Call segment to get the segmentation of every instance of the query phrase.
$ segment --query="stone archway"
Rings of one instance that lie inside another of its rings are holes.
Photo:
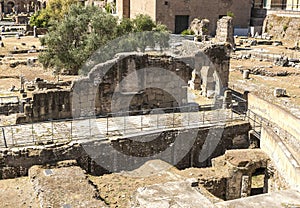
[[[15,5],[15,2],[11,1],[9,1],[8,3],[7,1],[6,9],[6,13],[10,13],[9,14],[13,12],[14,12],[15,8],[14,9]]]

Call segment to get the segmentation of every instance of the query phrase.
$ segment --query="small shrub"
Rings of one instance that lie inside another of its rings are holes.
[[[227,11],[227,16],[234,18],[235,16],[233,12],[231,11]]]
[[[183,31],[182,30],[181,35],[185,35],[183,36],[188,35],[194,35],[194,32],[192,30],[188,29]]]

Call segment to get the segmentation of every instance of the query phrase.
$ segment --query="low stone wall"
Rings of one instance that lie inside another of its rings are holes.
[[[18,124],[20,123],[33,122],[57,119],[71,118],[72,114],[71,92],[70,90],[49,90],[45,92],[34,92],[32,102],[24,104],[24,114],[18,115],[16,122]]]
[[[272,160],[276,166],[279,172],[290,186],[291,187],[300,190],[300,165],[286,146],[280,137],[276,134],[268,127],[265,126],[262,128],[260,145],[262,150],[266,152]]]
[[[181,129],[156,132],[133,136],[129,138],[121,138],[113,140],[105,140],[85,141],[58,146],[42,146],[6,149],[0,150],[0,178],[4,179],[17,177],[27,175],[29,168],[34,165],[46,165],[65,160],[76,160],[81,167],[89,173],[96,175],[100,175],[111,172],[118,172],[124,170],[133,170],[139,167],[148,160],[157,159],[161,159],[172,164],[177,163],[177,168],[198,167],[206,167],[211,165],[211,159],[224,154],[227,149],[234,149],[247,148],[249,143],[247,135],[251,125],[247,122],[234,122],[226,125],[224,128],[220,127]],[[204,160],[201,160],[202,149],[209,152],[212,148],[212,154],[207,156]],[[215,142],[213,138],[221,138]],[[206,137],[209,133],[212,137]]]

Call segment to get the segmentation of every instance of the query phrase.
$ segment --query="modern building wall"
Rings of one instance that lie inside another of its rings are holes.
[[[151,16],[156,22],[160,22],[166,25],[172,32],[176,32],[175,24],[176,26],[176,18],[177,20],[177,24],[184,24],[185,18],[188,18],[188,26],[194,18],[199,18],[201,19],[206,18],[210,20],[210,32],[214,35],[217,25],[217,20],[221,17],[227,15],[227,12],[233,12],[235,17],[233,22],[235,27],[248,27],[250,23],[252,0],[213,0],[209,1],[199,0],[154,0],[130,0],[130,17],[132,18],[139,14],[147,14]],[[127,0],[117,0],[117,8],[122,7]],[[125,16],[123,10],[119,9],[119,16]]]
[[[133,18],[140,14],[144,14],[148,15],[154,20],[156,20],[156,4],[157,4],[156,0],[130,0],[130,18]]]
[[[189,15],[189,25],[194,18],[204,19],[205,18],[210,21],[210,31],[213,35],[217,26],[217,22],[220,17],[227,15],[227,12],[233,12],[234,16],[234,27],[248,27],[249,25],[251,13],[251,0],[244,0],[240,1],[236,0],[232,0],[228,1],[220,0],[202,1],[196,0],[184,1],[186,0],[168,1],[169,5],[165,5],[166,0],[157,0],[157,10],[156,21],[160,21],[164,24],[166,24],[171,31],[175,33],[175,15]]]
[[[286,10],[300,11],[300,0],[286,0],[287,2]]]
[[[130,0],[116,0],[116,8],[117,12],[116,10],[118,16],[120,17],[118,18],[130,18]]]

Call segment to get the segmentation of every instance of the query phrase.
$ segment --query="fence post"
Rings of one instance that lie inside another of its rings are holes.
[[[155,114],[158,116],[156,117],[157,123],[156,121],[157,124],[157,130],[159,127],[159,113]]]
[[[92,129],[91,124],[91,117],[89,117],[89,128],[90,140],[92,136],[91,127]]]
[[[108,119],[108,115],[107,114],[106,121],[106,134],[108,137],[108,131],[109,129],[108,130],[109,126],[108,128],[109,123]]]
[[[173,118],[173,129],[175,126],[175,109],[173,107],[173,116],[172,114]]]
[[[72,136],[73,127],[72,122],[73,124],[73,120],[71,120],[70,133],[70,138],[72,142],[73,138],[73,134]]]
[[[187,114],[188,118],[188,123],[187,123],[189,127],[190,125],[190,108],[188,111],[188,116]]]
[[[124,115],[124,136],[126,132],[126,115]]]
[[[12,139],[12,143],[13,147],[15,142],[14,141],[14,136],[12,126],[11,127],[11,133]]]
[[[256,114],[254,114],[254,120],[253,118],[254,122],[253,121],[254,125],[253,129],[255,130],[256,124]]]
[[[53,128],[54,123],[53,125],[53,120],[51,120],[51,124],[52,134],[52,143],[54,140],[54,126]]]
[[[143,129],[143,113],[141,116],[141,132]]]
[[[33,122],[31,127],[32,131],[32,135],[33,143],[35,142],[34,139],[34,131]]]
[[[205,110],[203,110],[203,115],[202,119],[204,119],[202,121],[204,125],[205,114]]]
[[[6,139],[5,134],[4,128],[2,128],[2,132],[4,141],[5,148],[8,148]]]

